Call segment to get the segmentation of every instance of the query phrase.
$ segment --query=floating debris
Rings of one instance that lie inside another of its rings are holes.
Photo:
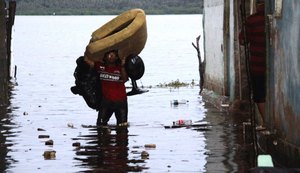
[[[192,120],[185,120],[179,119],[181,120],[173,121],[173,125],[182,126],[188,126],[192,125]]]
[[[23,112],[23,115],[28,115],[28,112]]]
[[[81,126],[84,128],[93,128],[97,126],[90,125],[86,125],[82,124]]]
[[[47,140],[45,143],[45,145],[53,145],[54,143],[54,141],[52,140]]]
[[[144,147],[147,148],[156,148],[156,144],[145,144]]]
[[[39,135],[38,138],[49,138],[51,136],[47,135]]]
[[[67,126],[71,128],[75,128],[74,127],[73,123],[68,123]]]
[[[142,148],[142,146],[133,146],[131,147],[137,149],[138,148]]]
[[[80,147],[81,143],[80,145],[80,142],[75,142],[71,145],[74,147]]]
[[[41,128],[38,128],[37,131],[47,131]]]
[[[56,151],[52,150],[50,151],[45,151],[43,155],[45,160],[52,160],[56,158]]]
[[[149,153],[146,151],[142,151],[141,154],[141,158],[144,159],[148,159],[149,157]]]
[[[171,101],[171,105],[175,105],[176,106],[180,104],[186,104],[190,101],[184,99],[182,100],[173,100]]]
[[[168,125],[164,126],[166,129],[173,128],[191,127],[196,127],[196,128],[200,127],[198,128],[204,127],[201,129],[210,129],[207,127],[210,127],[208,122],[198,122],[192,123],[192,121],[190,120],[176,120],[178,121],[174,121],[173,124],[174,125]]]

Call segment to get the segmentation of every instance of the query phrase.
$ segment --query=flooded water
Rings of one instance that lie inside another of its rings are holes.
[[[114,128],[115,121],[114,117],[108,122],[112,125],[108,128],[95,128],[97,112],[89,108],[81,97],[70,92],[70,87],[74,85],[74,79],[73,74],[77,57],[82,55],[92,32],[115,16],[17,16],[15,22],[13,43],[14,63],[17,67],[16,78],[13,83],[8,104],[1,105],[1,143],[0,168],[2,172],[54,172],[58,170],[62,172],[229,172],[243,172],[249,168],[248,157],[244,149],[243,140],[240,134],[241,130],[240,122],[221,112],[204,102],[199,94],[199,86],[190,86],[178,88],[163,88],[156,85],[177,81],[190,83],[199,81],[197,54],[191,43],[195,41],[197,36],[202,34],[202,15],[158,15],[156,16],[147,16],[148,32],[148,40],[145,48],[141,54],[146,67],[145,73],[138,85],[146,87],[150,92],[128,97],[129,111],[128,119],[130,124],[129,128]],[[185,119],[203,123],[208,125],[186,128],[164,128],[179,119]],[[174,100],[184,101],[183,104],[176,105],[170,104]],[[48,155],[44,152],[53,152]],[[52,145],[47,144],[53,141]]]

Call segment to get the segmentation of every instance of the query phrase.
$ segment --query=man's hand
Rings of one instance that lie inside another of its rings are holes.
[[[121,62],[121,66],[124,67],[125,67],[126,57],[120,57]]]
[[[90,60],[85,54],[84,58],[84,60],[90,67],[94,67],[94,61]]]

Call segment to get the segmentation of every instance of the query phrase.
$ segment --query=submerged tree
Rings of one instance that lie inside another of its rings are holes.
[[[199,94],[201,94],[203,89],[204,83],[204,77],[205,69],[206,61],[205,56],[203,61],[202,62],[200,49],[199,45],[199,41],[201,36],[200,34],[196,39],[196,45],[192,42],[193,47],[196,49],[197,53],[197,55],[199,63],[199,69],[198,67],[199,71],[200,79],[199,84],[200,90]]]

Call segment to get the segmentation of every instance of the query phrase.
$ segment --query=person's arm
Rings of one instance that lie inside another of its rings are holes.
[[[128,79],[128,75],[125,68],[125,59],[127,58],[123,57],[119,59],[121,59],[121,78],[125,83]]]

